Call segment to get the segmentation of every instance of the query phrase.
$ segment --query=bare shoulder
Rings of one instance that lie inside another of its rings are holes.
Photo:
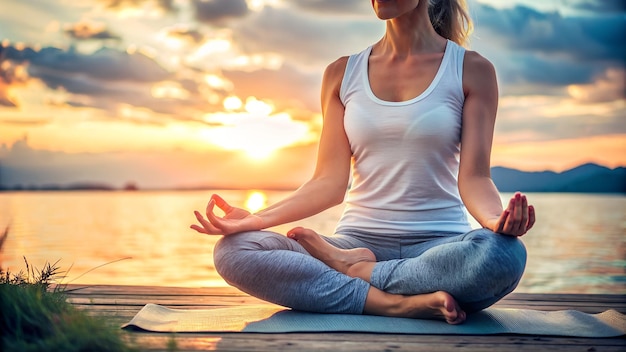
[[[475,51],[467,51],[465,55],[464,66],[464,72],[471,73],[481,74],[481,75],[490,73],[495,71],[493,64],[487,59]]]
[[[487,85],[491,85],[496,84],[496,73],[493,64],[487,59],[475,51],[466,51],[463,67],[463,86],[466,94],[474,89],[483,88]]]
[[[348,58],[348,56],[343,56],[328,65],[326,69],[326,72],[332,74],[338,74],[343,75],[344,72],[347,64]]]
[[[324,75],[324,85],[328,87],[332,87],[338,89],[341,84],[343,77],[347,64],[348,58],[347,56],[343,56],[328,65],[325,70]]]

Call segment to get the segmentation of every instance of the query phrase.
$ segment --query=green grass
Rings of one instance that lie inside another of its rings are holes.
[[[29,265],[25,257],[26,270],[13,273],[0,267],[0,327],[2,342],[2,351],[131,351],[136,350],[124,344],[118,327],[112,327],[100,318],[89,316],[66,301],[63,285],[57,285],[52,290],[51,285],[61,276],[57,263],[45,265],[43,269],[39,270]],[[6,238],[7,228],[2,237]]]

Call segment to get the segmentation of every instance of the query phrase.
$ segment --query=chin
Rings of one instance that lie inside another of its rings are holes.
[[[395,18],[407,13],[413,10],[418,6],[419,2],[414,0],[412,1],[407,0],[404,2],[398,2],[394,0],[371,0],[372,7],[377,17],[382,20],[387,20]]]

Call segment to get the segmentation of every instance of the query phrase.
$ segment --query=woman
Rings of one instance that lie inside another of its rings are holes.
[[[380,41],[358,54],[338,59],[326,68],[322,85],[322,107],[324,119],[315,171],[311,179],[285,199],[255,214],[233,207],[215,194],[207,204],[206,217],[195,211],[199,225],[190,226],[200,233],[223,236],[216,246],[214,254],[216,269],[228,283],[256,297],[299,310],[319,312],[384,315],[444,320],[453,325],[464,322],[466,314],[490,306],[515,288],[523,273],[526,257],[525,248],[518,239],[533,226],[535,215],[525,196],[517,192],[503,210],[498,192],[490,177],[490,156],[497,105],[497,85],[492,64],[475,52],[466,52],[461,46],[470,28],[463,0],[371,0],[377,17],[386,21],[386,33]],[[345,210],[333,236],[321,236],[311,230],[298,227],[289,231],[286,237],[262,229],[298,220],[318,213],[344,200],[352,163],[352,179]],[[482,225],[482,229],[471,231],[464,208]],[[215,205],[226,213],[224,217],[215,216]]]

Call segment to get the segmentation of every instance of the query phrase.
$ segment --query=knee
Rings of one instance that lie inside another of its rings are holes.
[[[227,277],[229,272],[236,271],[235,266],[237,266],[236,262],[242,257],[242,251],[253,249],[254,245],[254,241],[245,233],[231,234],[233,235],[224,236],[215,244],[213,251],[213,259],[215,268],[218,273],[219,274],[228,281]]]
[[[494,234],[496,244],[495,248],[500,253],[499,257],[503,265],[507,267],[509,275],[515,278],[517,283],[522,275],[525,269],[527,258],[527,251],[522,241],[516,237],[497,234]]]
[[[278,249],[291,249],[290,245],[292,245],[286,237],[272,232],[264,231],[250,231],[224,236],[217,242],[213,250],[213,260],[216,271],[228,282],[230,276],[235,275],[246,267],[249,267],[251,261],[258,253]]]
[[[235,241],[231,237],[235,236],[233,235],[230,236],[224,236],[218,241],[214,247],[213,252],[213,260],[215,269],[220,276],[224,278],[228,281],[229,280],[225,278],[225,274],[230,270],[225,269],[228,264],[227,258],[233,258],[232,254],[237,251]]]
[[[498,278],[516,287],[523,274],[526,264],[527,254],[526,249],[522,241],[516,237],[498,234],[486,229],[475,230],[473,235],[473,239],[477,244],[481,251],[484,260],[488,265],[492,278]]]
[[[474,292],[479,294],[468,297],[460,302],[464,310],[471,312],[478,311],[490,306],[514,290],[521,279],[526,265],[526,249],[522,242],[516,237],[501,235],[485,229],[481,229],[472,234],[471,240],[476,244],[475,248],[478,252],[477,256],[481,257],[477,264],[477,270],[472,271],[475,275],[471,283]]]

